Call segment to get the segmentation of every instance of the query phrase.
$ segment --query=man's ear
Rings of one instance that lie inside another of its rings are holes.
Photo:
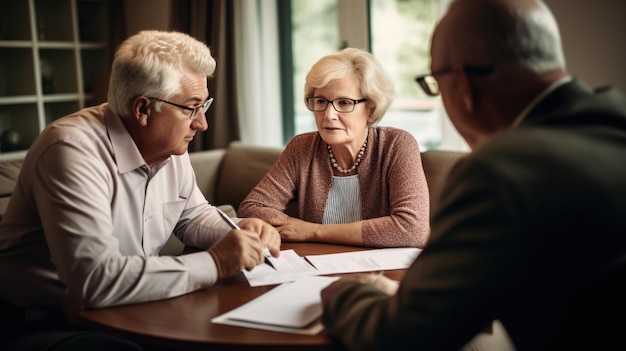
[[[466,111],[470,113],[474,111],[476,104],[474,93],[475,93],[470,80],[468,76],[464,70],[462,66],[458,65],[453,67],[453,74],[455,75],[458,89],[462,104]]]
[[[133,101],[133,118],[137,121],[139,125],[144,126],[148,124],[148,120],[150,111],[149,111],[148,107],[150,103],[149,99],[143,96],[137,96]]]

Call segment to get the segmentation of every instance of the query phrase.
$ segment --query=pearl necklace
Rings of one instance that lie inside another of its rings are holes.
[[[367,145],[367,137],[358,154],[357,158],[354,164],[349,169],[345,169],[339,166],[334,156],[332,149],[330,145],[327,145],[328,150],[331,164],[335,169],[341,173],[346,174],[353,172],[357,167],[360,163],[364,154],[365,149]]]

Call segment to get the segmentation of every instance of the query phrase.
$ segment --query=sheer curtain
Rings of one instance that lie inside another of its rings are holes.
[[[282,146],[281,98],[280,93],[278,16],[276,0],[234,0],[235,26],[235,62],[237,69],[236,82],[237,88],[237,105],[239,116],[241,139],[242,143],[264,146]]]

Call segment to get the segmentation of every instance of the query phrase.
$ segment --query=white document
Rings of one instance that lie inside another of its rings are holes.
[[[310,255],[305,258],[312,264],[313,264],[320,274],[327,274],[348,273],[389,270],[404,269],[409,267],[421,252],[421,249],[415,248],[386,248],[379,249],[320,255]]]
[[[294,250],[282,250],[279,258],[269,257],[276,270],[266,264],[257,265],[252,271],[243,271],[244,275],[252,287],[277,284],[294,281],[299,278],[307,276],[388,270],[403,269],[408,268],[419,254],[422,249],[412,248],[386,248],[322,255],[311,255],[304,257],[299,256]]]
[[[264,263],[257,266],[249,271],[243,271],[244,275],[251,286],[261,286],[278,284],[293,281],[300,277],[315,275],[319,275],[318,270],[307,262],[305,258],[300,256],[293,250],[282,250],[279,257],[280,258],[268,257],[276,269]]]
[[[314,335],[320,332],[323,328],[320,318],[322,314],[320,291],[338,278],[333,277],[309,276],[300,278],[293,282],[284,283],[251,301],[233,310],[212,319],[214,323],[293,333]]]

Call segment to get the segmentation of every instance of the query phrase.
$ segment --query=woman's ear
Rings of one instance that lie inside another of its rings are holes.
[[[375,107],[370,107],[367,120],[368,124],[371,125],[373,124],[375,120],[374,117]]]
[[[148,107],[150,103],[149,99],[143,96],[137,96],[133,101],[133,118],[137,121],[139,125],[144,126],[148,123],[149,111]]]

